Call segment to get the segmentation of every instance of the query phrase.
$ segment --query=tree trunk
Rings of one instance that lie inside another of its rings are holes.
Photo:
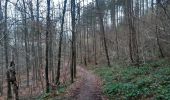
[[[4,29],[5,27],[4,33],[4,37],[5,43],[4,41],[5,50],[4,48],[5,52],[5,57],[6,69],[8,69],[8,62],[9,64],[8,59],[8,47],[9,43],[8,42],[8,38],[7,25],[7,10],[8,0],[6,0],[5,3],[5,23],[4,21],[5,25]],[[10,82],[11,81],[7,80],[7,99],[8,99],[12,98],[12,95]],[[9,79],[9,73],[7,73],[7,79]]]
[[[129,47],[130,57],[132,64],[138,65],[139,63],[139,59],[138,48],[137,39],[137,35],[135,34],[137,34],[135,29],[134,22],[134,16],[133,5],[133,1],[131,0],[127,0],[127,12],[128,10],[127,14],[128,12],[128,17],[129,31]]]
[[[46,29],[46,61],[45,74],[46,78],[45,76],[46,80],[46,93],[49,93],[49,82],[48,71],[49,67],[48,69],[49,65],[48,66],[49,62],[48,64],[49,60],[48,57],[49,59],[49,49],[48,51],[49,47],[49,36],[50,28],[49,30],[50,26],[50,0],[47,0],[47,13],[46,26],[47,24]]]
[[[71,11],[72,25],[72,43],[71,41],[72,45],[72,55],[71,70],[71,83],[75,82],[74,81],[75,76],[76,78],[76,39],[75,24],[75,0],[71,0]]]
[[[98,13],[100,23],[100,27],[103,37],[104,47],[107,61],[108,66],[111,67],[109,55],[108,51],[108,47],[106,41],[105,31],[104,28],[103,19],[101,14],[101,10],[100,9],[98,0],[94,0],[96,1],[96,7],[99,14]]]
[[[60,77],[60,73],[61,59],[61,52],[63,39],[63,35],[64,25],[65,14],[66,10],[67,0],[64,1],[64,7],[62,15],[63,14],[61,25],[61,29],[60,36],[59,45],[58,58],[58,62],[57,71],[56,84],[60,83],[59,82]],[[65,62],[64,61],[64,63],[65,63]]]
[[[115,35],[116,47],[117,59],[119,59],[119,48],[118,35],[117,28],[115,22],[114,20],[113,25],[115,33]],[[119,21],[119,14],[118,16],[119,12],[119,6],[117,4],[117,18],[116,22],[118,25]]]
[[[160,53],[160,57],[163,58],[164,58],[164,56],[162,48],[160,42],[159,34],[160,34],[158,26],[158,21],[159,13],[159,9],[161,1],[162,0],[156,0],[156,6],[157,4],[156,11],[156,42],[157,40],[158,49]]]
[[[25,51],[26,55],[25,59],[26,63],[27,75],[27,86],[29,86],[29,63],[30,65],[29,60],[28,47],[28,42],[27,44],[28,40],[28,33],[27,24],[26,15],[26,11],[25,0],[23,0],[24,14],[23,15],[24,19],[23,17],[24,25],[24,30],[25,36],[24,40],[25,44]]]

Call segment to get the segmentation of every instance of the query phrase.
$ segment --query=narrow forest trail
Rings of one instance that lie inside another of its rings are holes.
[[[77,69],[78,74],[77,77],[78,75],[78,80],[72,85],[70,90],[68,91],[69,97],[68,95],[69,100],[71,99],[72,100],[108,100],[102,96],[101,84],[101,80],[90,71],[85,69],[85,68],[78,66]]]
[[[86,68],[81,66],[77,66],[77,77],[74,83],[69,86],[65,94],[65,95],[60,96],[52,99],[53,100],[109,100],[105,98],[104,99],[104,95],[103,97],[101,88],[102,82],[99,77],[98,77],[91,72],[91,71],[86,69]],[[32,98],[36,97],[35,98],[43,93],[42,91],[43,91],[40,80],[39,82],[38,80],[38,87],[35,82],[30,81],[30,83],[31,87],[27,87],[26,84],[26,80],[25,75],[22,75],[21,79],[22,79],[20,86],[19,91],[20,100],[37,100]],[[67,63],[66,62],[61,70],[61,82],[63,85],[65,81],[70,79],[70,72],[69,67]],[[0,100],[6,100],[6,92],[4,92],[4,95],[0,97]],[[3,85],[5,85],[4,88],[5,90],[3,91],[7,91],[6,84]],[[44,78],[42,78],[43,80],[43,86],[45,83]],[[57,99],[61,97],[63,99]],[[32,76],[31,72],[30,75],[31,76]]]

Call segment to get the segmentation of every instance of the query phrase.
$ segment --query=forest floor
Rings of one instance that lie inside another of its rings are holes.
[[[17,76],[17,81],[18,79],[17,83],[19,84],[19,89],[18,93],[19,91],[19,96],[20,100],[30,100],[31,97],[34,97],[43,93],[43,89],[45,84],[43,83],[45,83],[45,79],[43,78],[42,74],[40,75],[41,79],[42,80],[33,80],[32,76],[33,78],[33,75],[31,71],[29,75],[30,75],[29,87],[28,85],[27,87],[27,80],[26,75],[25,73],[18,75]],[[3,94],[4,95],[0,96],[0,100],[7,100],[7,83],[5,79],[4,78],[3,87]],[[12,96],[14,99],[13,91],[13,87],[11,87],[12,91]]]
[[[74,83],[70,85],[67,85],[68,87],[67,86],[64,93],[59,93],[60,90],[58,88],[58,94],[56,96],[52,95],[48,94],[50,95],[44,96],[46,97],[39,99],[42,100],[107,100],[106,97],[103,96],[101,86],[102,86],[102,82],[100,78],[95,75],[90,71],[86,69],[87,68],[81,66],[77,66],[77,78],[76,78]],[[67,68],[69,68],[68,66]]]
[[[138,67],[125,65],[113,64],[114,66],[110,68],[106,66],[102,65],[98,66],[91,66],[87,67],[81,66],[77,66],[77,78],[76,78],[74,83],[70,85],[70,68],[67,63],[62,67],[60,80],[61,84],[57,87],[55,91],[51,91],[51,93],[47,93],[49,94],[43,92],[43,88],[45,88],[45,80],[42,75],[43,80],[43,84],[39,81],[35,82],[34,81],[30,81],[30,87],[26,87],[26,75],[21,76],[21,79],[19,91],[19,95],[21,100],[116,100],[152,100],[170,100],[170,64],[169,59],[163,59],[161,60],[148,62]],[[0,100],[7,100],[5,99],[6,95],[6,92],[4,92],[4,95],[0,97]],[[6,91],[6,84],[4,81],[4,91]]]
[[[107,66],[102,65],[98,66],[91,66],[87,67],[81,66],[77,66],[77,78],[76,78],[74,83],[70,84],[70,69],[67,63],[62,67],[60,80],[61,84],[57,87],[55,91],[51,91],[51,93],[47,93],[49,94],[43,92],[43,87],[45,88],[45,82],[43,77],[43,86],[42,83],[38,80],[37,85],[34,81],[30,81],[30,87],[26,87],[26,75],[24,75],[20,78],[22,79],[20,83],[19,94],[21,100],[128,100],[170,100],[170,64],[169,59],[163,59],[161,60],[148,62],[138,67],[133,66],[121,65],[115,63],[113,67],[110,68]],[[6,92],[4,92],[4,96],[0,96],[0,100],[7,100],[5,99],[6,95]],[[4,91],[6,91],[6,85],[4,81]]]
[[[100,79],[100,78],[95,75],[90,71],[85,68],[79,66],[77,67],[78,77],[79,77],[77,81],[73,84],[68,92],[69,97],[68,95],[69,100],[106,100],[106,99],[102,94],[102,92],[101,87],[102,83]]]
[[[151,61],[146,62],[146,63],[141,65],[137,67],[137,66],[128,65],[121,63],[115,62],[112,67],[109,67],[105,65],[100,65],[93,68],[92,67],[94,66],[88,67],[95,73],[103,80],[102,89],[103,93],[110,99],[108,100],[170,100],[170,59],[166,58],[167,59],[162,59]]]
[[[18,85],[19,83],[19,99],[22,100],[34,100],[38,98],[36,97],[40,97],[42,94],[46,94],[44,93],[45,89],[45,71],[44,73],[45,69],[43,68],[37,71],[37,77],[39,78],[32,77],[35,76],[36,76],[30,69],[29,76],[29,86],[27,86],[27,77],[26,72],[20,73],[21,74],[16,74],[17,80]],[[64,66],[61,70],[61,83],[64,84],[64,81],[68,78],[70,77],[67,75],[69,70],[66,66],[68,65],[66,64],[62,65]],[[7,100],[7,82],[5,78],[3,78],[3,93],[0,97],[0,100]],[[13,88],[12,91],[12,98],[14,98],[14,97]],[[49,75],[49,79],[51,80],[51,75]],[[51,73],[51,71],[48,72]],[[50,83],[52,83],[51,81]]]
[[[33,76],[32,72],[30,72],[30,83],[28,88],[27,84],[26,75],[25,73],[21,74],[18,82],[20,83],[19,86],[19,96],[20,100],[107,100],[106,97],[103,96],[101,86],[102,88],[102,80],[94,74],[92,74],[94,73],[86,68],[88,67],[81,66],[77,66],[77,78],[75,79],[73,84],[70,84],[70,68],[68,65],[68,63],[65,63],[62,67],[61,71],[61,75],[60,80],[61,84],[57,87],[55,91],[51,91],[50,93],[46,93],[42,92],[45,91],[45,79],[42,72],[45,69],[41,69],[43,70],[39,72],[41,80],[34,80],[34,82],[32,78]],[[3,90],[3,94],[4,95],[0,96],[0,100],[6,100],[7,93],[6,95],[7,87],[7,85],[5,80],[4,79]],[[51,78],[50,75],[49,77]]]

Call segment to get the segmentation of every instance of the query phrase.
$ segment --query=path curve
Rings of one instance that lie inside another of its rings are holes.
[[[71,91],[68,91],[71,93],[69,99],[70,100],[108,100],[102,96],[101,85],[101,80],[91,72],[82,67],[78,66],[77,68],[78,76],[78,78],[79,76],[78,81],[75,82],[72,86]]]

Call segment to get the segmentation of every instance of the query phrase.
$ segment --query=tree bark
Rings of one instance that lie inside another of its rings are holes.
[[[72,45],[71,43],[72,47],[72,55],[71,70],[71,83],[75,82],[74,81],[75,76],[76,78],[76,39],[75,24],[75,0],[71,0],[71,11],[72,25],[72,43],[71,41]]]
[[[28,47],[28,42],[27,44],[28,40],[28,31],[27,26],[26,13],[26,9],[25,0],[23,0],[24,14],[23,15],[24,19],[23,17],[24,25],[24,30],[25,36],[24,40],[25,44],[25,53],[26,53],[25,57],[26,55],[25,59],[26,63],[27,75],[27,86],[29,86],[29,63],[30,65],[29,60]]]
[[[60,73],[61,59],[61,53],[63,38],[63,32],[64,28],[65,14],[66,10],[67,0],[64,1],[64,7],[62,15],[63,14],[61,25],[61,29],[60,36],[59,45],[58,58],[58,64],[57,71],[56,84],[60,83],[59,82],[60,77]],[[64,61],[64,63],[65,63],[65,62]]]
[[[4,46],[5,50],[4,48],[5,52],[5,57],[6,69],[8,69],[8,62],[9,64],[8,57],[8,45],[9,47],[8,38],[7,25],[7,12],[8,0],[6,0],[5,3],[5,23],[4,21],[5,26],[4,29],[5,27],[4,34],[4,44],[5,48]],[[9,73],[5,73],[7,74],[7,80],[8,78],[7,83],[7,100],[12,98],[11,85],[10,84],[9,77]]]
[[[102,14],[100,13],[102,13],[100,9],[98,0],[94,0],[96,1],[96,7],[99,14],[98,13],[100,23],[100,27],[103,37],[104,47],[107,61],[108,66],[111,67],[109,55],[108,50],[108,46],[107,46],[105,33],[103,21]]]
[[[159,34],[160,34],[158,26],[158,21],[159,13],[159,9],[161,1],[162,0],[156,0],[156,6],[157,4],[156,11],[156,33],[155,31],[156,35],[156,39],[158,47],[158,49],[160,53],[160,57],[163,58],[165,57],[163,53],[163,50],[161,46],[160,41]]]
[[[48,71],[49,67],[48,69],[49,65],[49,58],[48,60],[49,56],[49,49],[48,51],[49,47],[49,36],[50,28],[49,30],[50,26],[50,0],[47,0],[47,12],[46,25],[46,64],[45,71],[46,85],[46,93],[49,93],[49,82]]]
[[[126,1],[127,3],[127,10],[128,18],[129,32],[129,47],[130,57],[132,64],[137,65],[139,64],[139,59],[138,48],[136,30],[134,24],[134,17],[133,4],[133,0],[128,0]]]

